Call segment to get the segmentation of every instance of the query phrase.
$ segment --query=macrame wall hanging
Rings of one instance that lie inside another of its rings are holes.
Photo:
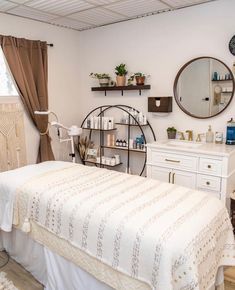
[[[20,104],[10,103],[8,104],[0,104],[0,172],[9,170],[17,168],[23,166],[27,164],[26,159],[26,153],[25,136],[23,116],[23,112],[21,108],[20,109]]]

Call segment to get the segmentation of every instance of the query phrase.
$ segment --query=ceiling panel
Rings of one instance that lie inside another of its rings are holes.
[[[98,5],[103,5],[112,3],[116,2],[120,2],[120,0],[88,0],[89,2],[95,5],[100,6]]]
[[[56,16],[51,14],[39,11],[36,10],[25,6],[16,6],[18,7],[8,10],[8,13],[19,16],[22,16],[28,18],[37,20],[42,21],[44,22],[49,21],[55,18],[56,18]]]
[[[0,11],[4,12],[12,8],[18,6],[15,4],[4,0],[0,0]]]
[[[80,0],[69,0],[71,1],[65,0],[32,0],[25,4],[27,6],[40,10],[54,14],[55,14],[63,16],[70,14],[93,7],[95,6],[87,2]]]
[[[67,28],[77,29],[78,30],[82,30],[91,28],[91,25],[84,23],[78,21],[73,19],[62,17],[64,18],[55,19],[57,20],[52,20],[51,23],[57,25]]]
[[[69,17],[77,20],[95,25],[99,25],[116,22],[116,21],[120,21],[125,19],[125,17],[118,14],[112,12],[108,10],[100,8],[95,8],[97,9],[92,9],[84,11],[72,15]]]
[[[30,0],[12,0],[10,1],[18,4],[22,4],[27,2]]]
[[[74,29],[79,31],[113,23],[128,20],[142,16],[183,8],[189,6],[218,0],[136,0],[0,0],[0,12],[11,14],[39,21]]]
[[[157,12],[157,11],[169,9],[169,6],[166,5],[159,1],[155,0],[148,0],[148,4],[146,6],[146,2],[142,0],[127,0],[119,2],[109,5],[105,7],[115,12],[131,17],[138,16],[149,13]]]
[[[169,5],[174,8],[183,7],[193,5],[200,3],[206,2],[208,1],[202,0],[163,0],[164,2],[165,3]]]

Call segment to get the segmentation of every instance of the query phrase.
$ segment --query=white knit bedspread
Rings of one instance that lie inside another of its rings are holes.
[[[195,290],[207,289],[214,284],[217,271],[220,265],[235,265],[235,252],[234,241],[231,224],[226,209],[220,201],[206,193],[154,180],[103,169],[72,164],[62,169],[51,170],[32,178],[17,190],[16,208],[21,199],[26,201],[28,206],[27,217],[39,225],[118,271],[145,282],[154,290]]]

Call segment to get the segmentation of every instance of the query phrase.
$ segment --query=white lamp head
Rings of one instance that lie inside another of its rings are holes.
[[[69,129],[60,123],[56,121],[53,121],[49,124],[52,124],[50,125],[58,129],[62,128],[67,130]]]
[[[73,125],[69,128],[68,133],[68,135],[71,136],[80,136],[82,133],[82,128],[77,127],[79,126]]]

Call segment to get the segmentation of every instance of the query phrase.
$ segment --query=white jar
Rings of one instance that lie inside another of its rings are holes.
[[[111,165],[111,159],[107,157],[106,156],[105,164],[107,165]]]
[[[116,162],[116,164],[119,164],[120,162],[120,155],[114,155]]]
[[[221,132],[216,132],[215,135],[215,143],[218,144],[222,144],[223,142],[223,133]]]
[[[103,156],[101,158],[101,163],[104,164],[106,163],[106,158],[107,157]]]
[[[133,139],[129,139],[129,148],[132,149],[133,149],[133,145],[134,141]]]
[[[116,160],[115,157],[112,157],[111,160],[111,164],[110,165],[114,166],[116,164]]]

